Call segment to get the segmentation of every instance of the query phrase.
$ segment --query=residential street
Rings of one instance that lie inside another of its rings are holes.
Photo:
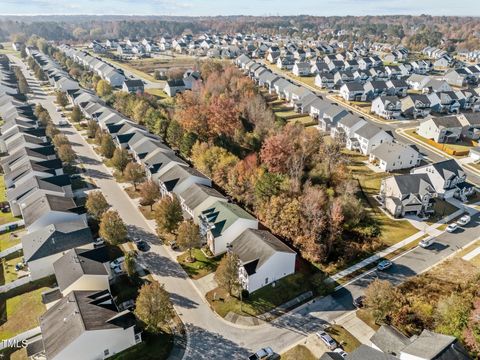
[[[453,234],[442,233],[431,248],[427,249],[417,247],[403,254],[396,259],[392,268],[384,272],[371,271],[361,278],[349,284],[332,295],[312,301],[270,323],[254,327],[240,327],[227,322],[215,314],[210,308],[191,280],[172,256],[169,248],[161,245],[153,229],[120,186],[95,152],[73,126],[60,128],[70,141],[81,162],[85,164],[87,175],[93,179],[108,201],[119,213],[129,228],[129,232],[145,239],[151,244],[151,250],[141,255],[141,264],[151,272],[170,292],[177,311],[189,330],[188,335],[187,359],[208,358],[212,359],[229,358],[244,358],[250,351],[254,351],[261,347],[270,346],[277,352],[302,339],[308,334],[318,329],[324,321],[332,322],[353,309],[352,299],[362,294],[368,284],[375,278],[387,279],[396,284],[431,267],[478,237],[479,214],[474,215],[469,225]],[[58,123],[61,118],[59,113],[55,111],[54,96],[47,96],[39,86],[37,81],[30,76],[24,65],[18,58],[10,56],[22,69],[34,93],[31,103],[41,103],[49,112],[54,122]],[[433,160],[439,159],[439,155],[426,153]],[[480,181],[480,176],[472,179],[469,172],[470,179]]]

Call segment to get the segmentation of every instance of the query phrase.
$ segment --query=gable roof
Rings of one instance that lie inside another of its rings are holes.
[[[95,249],[84,249],[74,248],[68,251],[59,259],[53,263],[54,270],[57,282],[59,287],[62,292],[72,284],[84,275],[109,275],[104,264],[109,261],[107,250],[107,247],[103,246]]]
[[[39,218],[45,214],[50,211],[67,212],[71,212],[78,213],[79,208],[76,204],[72,198],[47,194],[41,194],[41,195],[30,201],[22,208],[22,212],[25,222],[25,226],[28,227]]]
[[[93,240],[89,227],[81,220],[57,224],[52,224],[46,227],[25,235],[22,238],[22,242],[25,260],[28,262],[55,254],[77,247],[91,243]]]
[[[232,250],[239,258],[242,264],[249,275],[254,274],[258,268],[259,268],[268,261],[268,259],[278,252],[291,253],[295,254],[295,252],[271,233],[265,230],[247,229],[231,242]]]
[[[211,187],[200,184],[193,184],[181,193],[179,195],[183,200],[187,207],[193,210],[202,203],[209,197],[213,197],[221,199],[225,199],[225,197],[219,192]]]
[[[256,218],[251,215],[243,209],[236,204],[220,201],[216,201],[212,206],[202,211],[200,216],[208,221],[209,224],[213,225],[210,231],[214,237],[218,237],[222,235],[225,230],[227,229],[239,219],[241,218],[251,220],[256,220]]]
[[[410,339],[401,333],[393,327],[388,325],[382,325],[369,340],[384,353],[395,355],[393,356],[399,356],[400,352],[406,345],[410,344]]]

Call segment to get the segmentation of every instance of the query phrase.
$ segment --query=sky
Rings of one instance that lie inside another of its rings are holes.
[[[16,14],[21,15],[51,14],[74,15],[86,14],[105,15],[168,15],[191,16],[228,15],[322,15],[326,16],[337,15],[388,15],[401,14],[418,15],[422,14],[443,15],[480,16],[480,0],[463,0],[459,1],[445,0],[293,0],[238,0],[234,1],[204,0],[0,0],[0,15]]]

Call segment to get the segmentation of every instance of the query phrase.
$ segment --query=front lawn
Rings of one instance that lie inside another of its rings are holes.
[[[13,253],[2,259],[3,269],[3,284],[9,283],[14,281],[18,279],[18,273],[15,269],[15,265],[23,261],[23,251],[16,251],[18,252]]]
[[[4,175],[0,175],[0,202],[5,202],[6,200],[6,191],[5,186]]]
[[[284,360],[315,360],[317,359],[308,348],[302,345],[296,345],[296,346],[292,348],[286,352],[282,354],[281,355],[281,359]]]
[[[165,333],[153,334],[146,331],[142,333],[142,342],[111,357],[112,360],[135,360],[139,359],[146,360],[160,360],[167,359],[173,347],[173,335],[169,333]]]
[[[17,235],[19,231],[15,231],[11,232],[8,232],[0,234],[0,251],[3,251],[20,243],[21,242],[21,238]]]
[[[436,212],[425,222],[430,225],[431,225],[452,214],[458,210],[460,210],[459,209],[450,203],[444,200],[440,199],[435,199],[433,210]]]
[[[337,343],[341,345],[344,350],[349,353],[358,348],[361,344],[354,336],[343,327],[339,325],[332,325],[326,330]]]
[[[130,198],[135,199],[140,197],[140,191],[138,186],[137,184],[137,189],[136,189],[132,186],[125,188],[125,192],[127,193]]]
[[[239,298],[229,295],[224,289],[217,288],[207,293],[206,297],[209,303],[220,316],[225,317],[230,311],[241,315],[252,316],[257,316],[265,313],[285,303],[303,293],[313,290],[313,285],[310,281],[310,276],[301,272],[297,272],[282,279],[276,282],[275,286],[269,285],[262,288],[250,294],[249,297],[241,302]]]
[[[39,325],[38,318],[47,310],[41,300],[41,293],[49,290],[53,288],[55,281],[55,277],[48,277],[22,286],[5,293],[0,294],[0,339],[7,339],[25,331],[33,328]]]
[[[182,267],[186,272],[192,279],[198,279],[211,273],[215,271],[221,258],[220,257],[208,258],[205,255],[200,249],[192,249],[192,255],[196,260],[193,262],[186,262],[186,259],[190,256],[188,251],[177,257],[177,260]]]
[[[10,212],[6,213],[0,212],[0,225],[9,224],[7,223],[15,222],[21,220],[21,217],[16,217]]]

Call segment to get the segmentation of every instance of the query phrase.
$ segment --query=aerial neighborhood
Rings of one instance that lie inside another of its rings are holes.
[[[215,17],[115,15],[81,15],[9,16],[0,11],[0,196],[0,358],[41,360],[154,359],[189,359],[452,360],[478,359],[480,355],[480,239],[480,22],[477,16],[223,16]],[[132,10],[130,2],[113,2],[119,8]],[[106,4],[90,4],[96,10]]]

